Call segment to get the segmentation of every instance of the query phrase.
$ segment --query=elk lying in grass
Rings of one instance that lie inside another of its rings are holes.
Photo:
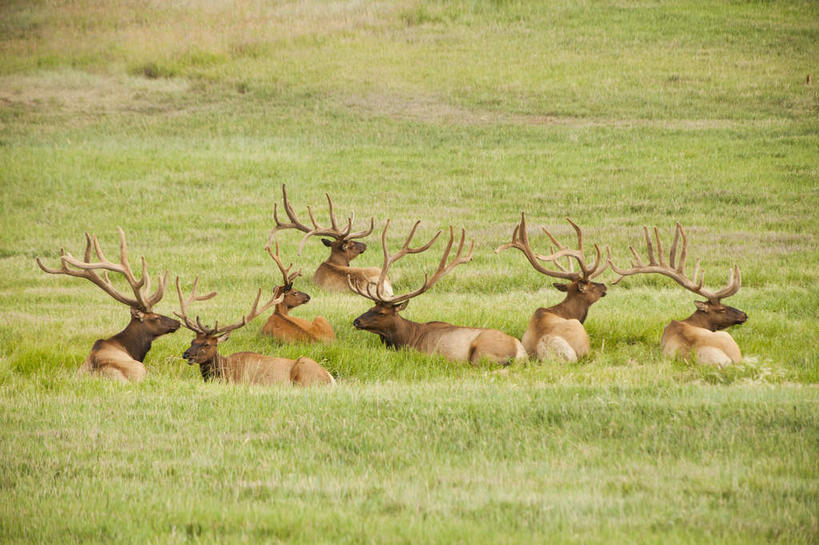
[[[178,278],[176,283],[180,306],[180,312],[175,314],[182,320],[185,326],[197,335],[183,355],[189,365],[198,364],[204,381],[218,379],[233,383],[245,383],[266,385],[279,384],[294,384],[304,386],[319,384],[332,384],[336,382],[329,372],[312,359],[305,357],[293,359],[266,356],[251,352],[238,352],[226,357],[218,353],[218,345],[228,339],[230,332],[242,327],[274,305],[280,303],[283,298],[276,290],[271,298],[259,310],[258,306],[261,295],[260,289],[249,313],[236,323],[221,327],[216,322],[213,328],[203,325],[197,316],[195,322],[187,316],[187,307],[191,302],[207,300],[215,296],[216,292],[201,296],[196,296],[197,278],[194,282],[190,296],[184,300]]]
[[[700,271],[699,258],[696,263],[693,278],[689,279],[684,271],[687,252],[687,237],[681,225],[677,222],[668,262],[664,260],[662,247],[657,228],[654,231],[659,262],[655,258],[654,250],[647,228],[643,227],[649,261],[646,266],[633,247],[629,247],[634,258],[631,269],[620,269],[613,263],[610,253],[608,259],[612,269],[621,276],[615,283],[630,275],[657,273],[671,278],[686,289],[705,298],[707,301],[695,301],[696,311],[683,321],[674,320],[664,329],[661,340],[661,349],[666,356],[687,359],[693,354],[698,362],[719,365],[739,362],[742,358],[740,349],[729,333],[720,330],[748,321],[746,313],[735,308],[722,304],[721,300],[737,293],[741,284],[740,269],[735,265],[731,270],[727,286],[714,293],[703,288],[704,270]],[[682,245],[678,263],[676,259],[677,245],[682,238]]]
[[[285,269],[279,256],[279,246],[276,242],[275,253],[268,245],[267,250],[283,276],[283,284],[277,288],[283,300],[275,306],[275,311],[268,319],[263,327],[262,332],[284,342],[331,342],[335,340],[335,335],[329,322],[322,316],[315,317],[312,322],[304,319],[289,315],[289,311],[294,308],[310,301],[310,295],[293,289],[293,282],[301,273],[301,269],[291,274],[292,264]]]
[[[578,248],[573,250],[561,245],[547,229],[542,229],[557,247],[558,251],[547,256],[535,254],[529,244],[525,216],[522,212],[520,222],[514,229],[512,241],[497,248],[496,252],[513,247],[521,250],[535,270],[548,276],[569,280],[569,284],[553,283],[555,288],[566,293],[565,299],[559,304],[546,308],[538,308],[531,317],[528,327],[522,338],[523,345],[529,354],[542,360],[556,358],[571,362],[590,353],[590,339],[583,325],[591,305],[606,295],[606,284],[591,281],[605,270],[606,264],[601,262],[600,248],[595,244],[596,260],[592,267],[587,266],[583,250],[582,230],[570,219],[566,219],[577,232]],[[552,262],[559,270],[547,269],[541,262]],[[558,262],[565,257],[570,261],[568,270]],[[580,272],[573,271],[572,259],[577,260]]]
[[[498,330],[457,326],[442,322],[419,323],[404,319],[398,313],[407,307],[409,300],[425,292],[455,267],[470,260],[474,247],[474,239],[466,257],[462,255],[466,233],[462,230],[460,242],[456,255],[451,262],[447,263],[454,240],[454,232],[450,225],[450,238],[437,269],[431,277],[426,274],[424,284],[412,292],[396,296],[387,293],[385,286],[387,272],[393,263],[408,254],[415,254],[427,250],[440,235],[440,230],[428,243],[412,249],[409,245],[420,222],[415,223],[401,249],[393,255],[388,254],[386,243],[386,234],[390,223],[387,219],[382,235],[384,261],[378,281],[374,288],[369,283],[363,287],[356,284],[350,279],[349,288],[374,302],[375,306],[354,320],[353,324],[356,328],[376,333],[386,345],[393,348],[409,346],[423,352],[442,355],[450,360],[471,362],[474,366],[481,358],[506,364],[526,357],[525,350],[518,340]]]
[[[105,258],[96,236],[85,234],[87,243],[84,258],[82,262],[61,248],[60,269],[46,267],[38,257],[35,261],[43,271],[50,274],[63,274],[87,279],[99,287],[117,301],[130,307],[131,318],[127,327],[116,335],[95,342],[90,353],[79,370],[79,374],[93,374],[123,382],[140,382],[147,374],[143,361],[155,338],[176,331],[180,326],[180,321],[152,312],[153,306],[158,303],[164,294],[167,272],[159,276],[157,290],[150,296],[150,278],[147,272],[146,259],[142,257],[142,278],[137,281],[128,262],[126,241],[124,231],[118,227],[120,238],[120,264],[115,264]],[[124,295],[115,288],[108,276],[108,270],[124,275],[133,293],[133,298]],[[92,246],[99,261],[91,262]],[[101,277],[97,271],[102,271]]]
[[[351,267],[349,263],[368,248],[365,243],[354,240],[368,236],[373,230],[373,221],[371,217],[369,229],[351,233],[353,218],[348,218],[346,227],[339,228],[334,212],[332,201],[329,194],[325,194],[328,202],[331,226],[321,228],[316,221],[311,208],[307,206],[312,228],[299,221],[287,199],[286,188],[284,184],[282,188],[284,209],[291,223],[282,223],[278,218],[277,203],[274,207],[274,218],[276,225],[271,231],[266,248],[271,248],[276,232],[287,229],[296,229],[305,233],[298,250],[300,254],[307,239],[313,236],[330,237],[321,239],[323,244],[331,249],[331,254],[315,271],[313,281],[324,289],[334,291],[348,291],[347,277],[351,277],[353,285],[360,286],[376,283],[381,271],[376,267],[363,268]],[[392,291],[389,280],[385,279],[384,289],[391,295]]]

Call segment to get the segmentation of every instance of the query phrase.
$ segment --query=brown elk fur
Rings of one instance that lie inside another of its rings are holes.
[[[474,365],[483,359],[498,363],[508,364],[515,360],[526,359],[526,352],[519,340],[496,329],[464,327],[438,321],[420,323],[407,320],[397,313],[407,305],[395,306],[376,302],[376,306],[353,321],[356,328],[376,333],[387,347],[397,348],[408,346],[425,353],[439,354],[452,361],[466,361]]]
[[[597,256],[595,264],[589,269],[586,264],[582,248],[582,233],[579,227],[569,219],[578,236],[578,250],[571,250],[560,244],[545,228],[544,231],[558,248],[558,252],[548,256],[537,255],[532,251],[528,238],[525,215],[521,213],[521,221],[514,230],[512,242],[499,247],[496,252],[509,248],[515,248],[521,250],[536,270],[546,275],[570,280],[570,283],[553,283],[554,287],[566,293],[565,299],[560,303],[548,308],[538,308],[531,317],[527,329],[522,338],[522,343],[528,354],[536,357],[540,360],[557,359],[569,362],[574,362],[590,353],[590,339],[583,325],[591,305],[606,295],[606,284],[590,281],[605,270],[605,263],[600,267],[600,249],[595,245]],[[567,271],[559,265],[558,260],[563,257],[575,259],[579,263],[581,271],[577,272]],[[539,261],[552,261],[560,270],[546,269]]]
[[[144,379],[147,373],[143,361],[154,339],[159,336],[176,331],[181,326],[178,321],[162,315],[132,310],[132,317],[128,326],[121,332],[107,339],[100,339],[95,342],[90,353],[78,371],[78,375],[96,375],[122,382],[138,382]]]
[[[608,260],[614,271],[621,276],[615,283],[630,275],[655,273],[669,277],[686,289],[708,300],[695,302],[697,309],[691,316],[681,321],[674,320],[664,329],[660,343],[663,355],[688,359],[693,356],[697,362],[720,366],[741,361],[742,357],[739,346],[724,329],[747,321],[747,315],[741,310],[722,304],[720,300],[735,294],[741,287],[740,269],[736,266],[730,272],[728,284],[723,288],[715,292],[707,290],[703,287],[704,272],[700,268],[698,259],[691,279],[685,273],[685,263],[687,252],[687,237],[681,225],[677,223],[667,263],[664,257],[658,229],[654,228],[658,259],[647,228],[643,227],[649,262],[644,264],[634,248],[630,247],[633,258],[631,269],[620,269],[613,263],[610,253]],[[681,239],[682,245],[678,258],[677,248]]]
[[[155,338],[165,334],[175,332],[180,326],[180,322],[171,318],[151,312],[152,307],[163,297],[167,275],[160,276],[158,289],[150,297],[150,278],[147,274],[147,264],[142,257],[142,277],[139,281],[135,278],[127,258],[127,248],[124,232],[118,227],[120,238],[120,263],[113,263],[105,258],[96,236],[85,234],[87,242],[84,259],[80,261],[61,249],[61,267],[57,269],[47,267],[37,258],[37,264],[45,272],[52,274],[63,274],[87,279],[102,289],[118,302],[128,305],[131,311],[131,320],[124,330],[109,338],[96,340],[88,356],[78,371],[78,375],[95,375],[122,382],[140,382],[147,374],[143,361]],[[134,294],[133,298],[124,295],[115,288],[108,277],[109,270],[124,275]],[[92,247],[96,253],[97,261],[91,262]],[[97,271],[102,271],[101,277]]]
[[[697,301],[697,310],[687,319],[680,321],[673,320],[664,330],[661,339],[661,348],[664,355],[688,359],[693,355],[697,362],[720,366],[741,361],[742,355],[738,345],[730,334],[718,329],[744,323],[748,316],[743,312],[728,306],[718,305],[723,308],[711,307],[708,302]]]
[[[350,267],[350,262],[367,249],[367,244],[353,240],[367,236],[373,231],[373,221],[371,217],[370,228],[357,232],[352,232],[353,217],[348,218],[346,226],[339,226],[334,213],[333,204],[329,194],[326,194],[329,210],[330,226],[324,227],[319,226],[309,205],[308,210],[311,226],[306,225],[299,220],[288,200],[285,185],[282,185],[283,207],[290,222],[281,222],[278,216],[278,204],[274,204],[274,217],[275,225],[271,231],[266,248],[270,248],[278,231],[293,229],[305,232],[299,247],[299,254],[307,239],[312,236],[327,237],[321,239],[323,244],[331,249],[331,254],[315,271],[313,281],[324,290],[344,292],[348,290],[348,277],[353,285],[363,287],[374,284],[380,278],[380,269],[373,267]],[[392,290],[388,279],[384,279],[384,289],[391,294]]]
[[[335,335],[329,322],[323,317],[319,316],[310,321],[289,315],[290,310],[310,301],[310,295],[293,289],[293,282],[301,273],[301,269],[291,274],[292,264],[285,268],[279,256],[279,247],[277,242],[274,251],[268,246],[268,252],[282,274],[282,284],[277,289],[283,300],[275,306],[275,310],[262,328],[262,332],[284,342],[331,342],[335,340]]]
[[[313,282],[325,290],[339,292],[345,292],[349,290],[346,278],[350,277],[352,282],[359,286],[374,285],[378,280],[381,270],[377,267],[351,267],[350,262],[366,250],[367,245],[357,241],[330,241],[322,238],[323,243],[331,249],[331,254],[316,270],[313,277]],[[392,288],[388,278],[385,282],[385,287],[388,293],[392,293]]]
[[[218,353],[217,345],[227,339],[227,335],[220,337],[198,334],[184,355],[189,364],[198,363],[203,379],[207,381],[217,379],[232,383],[239,383],[264,385],[287,384],[306,386],[329,384],[335,384],[335,380],[330,373],[314,360],[304,356],[294,359],[266,356],[251,352],[238,352],[226,357]]]
[[[285,295],[285,301],[275,306],[275,313],[270,316],[261,331],[283,342],[323,342],[328,343],[334,341],[336,337],[331,325],[324,317],[320,316],[315,317],[312,322],[305,319],[289,315],[289,311],[297,304],[291,305],[288,301],[288,296],[292,294],[294,300],[299,296],[308,297],[304,302],[309,301],[309,296],[301,292],[292,291]]]
[[[538,308],[530,319],[528,327],[522,338],[523,345],[527,352],[541,360],[556,358],[571,362],[590,354],[590,339],[583,325],[590,306],[601,297],[605,296],[606,286],[601,283],[592,282],[584,283],[577,281],[568,285],[562,284],[554,284],[562,291],[567,291],[567,296],[560,304],[547,308]],[[585,284],[582,292],[579,288]]]
[[[526,357],[526,353],[520,341],[498,330],[457,326],[443,322],[418,323],[405,319],[398,314],[407,306],[410,299],[425,292],[441,278],[456,266],[470,261],[474,247],[474,240],[467,255],[462,256],[465,238],[463,230],[456,255],[451,262],[447,263],[454,240],[454,231],[450,225],[450,238],[438,268],[432,276],[426,278],[422,286],[410,293],[397,296],[385,293],[384,282],[390,265],[407,254],[423,252],[428,249],[441,233],[436,234],[429,242],[417,248],[410,248],[410,244],[419,222],[414,225],[401,249],[391,257],[386,250],[386,233],[390,223],[388,219],[381,236],[384,250],[384,262],[375,290],[354,285],[350,279],[350,289],[375,302],[375,306],[354,320],[353,324],[356,328],[376,333],[388,347],[409,346],[423,352],[442,355],[452,361],[467,361],[474,364],[483,359],[506,364]]]
[[[239,321],[227,326],[219,327],[218,323],[212,328],[204,326],[197,316],[195,321],[188,318],[187,307],[191,302],[209,299],[216,295],[216,291],[204,296],[196,296],[197,278],[194,282],[190,296],[186,300],[182,294],[179,279],[177,276],[177,289],[180,305],[180,312],[176,314],[182,319],[185,326],[197,334],[183,355],[189,365],[198,364],[204,380],[220,379],[229,382],[267,385],[278,384],[293,384],[305,386],[316,384],[334,384],[335,380],[329,372],[312,359],[305,357],[294,359],[267,356],[250,352],[239,352],[226,357],[218,353],[218,345],[228,339],[231,331],[242,327],[274,305],[282,303],[284,297],[277,288],[271,298],[259,310],[258,305],[261,295],[260,289],[250,312]]]

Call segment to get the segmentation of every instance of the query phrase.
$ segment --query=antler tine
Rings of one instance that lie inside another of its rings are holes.
[[[289,284],[303,273],[301,269],[299,269],[291,275],[289,273],[293,266],[292,261],[289,266],[285,268],[279,256],[279,245],[277,241],[275,244],[275,254],[269,246],[265,248],[278,267],[283,276],[284,286],[290,285]]]
[[[261,287],[258,291],[255,299],[250,311],[247,315],[243,316],[241,320],[228,326],[218,327],[218,322],[214,329],[212,335],[216,336],[224,334],[244,326],[258,316],[262,314],[276,304],[281,303],[284,297],[277,286],[274,290],[272,297],[263,305],[261,309],[258,309],[258,305],[261,298],[262,291]]]
[[[167,272],[164,280],[159,278],[159,287],[155,293],[147,297],[145,293],[150,290],[150,277],[147,273],[147,263],[142,256],[142,277],[138,282],[131,269],[127,256],[127,244],[124,232],[121,228],[117,227],[120,237],[120,264],[113,263],[106,258],[96,236],[85,233],[86,239],[86,247],[83,260],[79,260],[61,247],[60,256],[61,267],[58,269],[47,267],[37,257],[37,263],[43,271],[52,274],[64,274],[87,279],[102,289],[117,301],[145,312],[150,312],[152,308],[163,296],[167,277]],[[108,275],[108,271],[117,272],[125,277],[134,295],[133,299],[126,296],[115,288]],[[97,255],[98,262],[91,262],[91,251],[92,247]],[[98,274],[97,270],[102,270],[102,277]]]
[[[370,219],[370,224],[369,228],[361,231],[350,233],[345,237],[348,239],[353,239],[362,238],[366,237],[370,235],[374,229],[374,220],[372,216]]]
[[[741,274],[738,266],[736,264],[730,271],[728,285],[720,290],[710,295],[709,300],[717,302],[723,298],[726,298],[735,294],[738,292],[741,286]]]
[[[450,224],[450,239],[446,246],[436,271],[430,276],[425,272],[425,280],[421,287],[409,293],[394,297],[391,302],[397,303],[405,301],[415,297],[425,292],[433,286],[441,278],[447,274],[457,266],[471,260],[473,254],[475,243],[474,238],[471,243],[470,248],[466,256],[462,256],[465,240],[465,229],[462,229],[460,242],[455,257],[448,263],[449,255],[454,242],[454,229]],[[440,230],[433,239],[433,242],[440,235]],[[428,248],[432,241],[425,246]]]
[[[209,334],[210,329],[203,325],[197,315],[195,324],[187,315],[187,307],[191,302],[202,301],[210,299],[217,295],[216,290],[204,296],[197,296],[196,291],[198,283],[198,276],[195,278],[190,295],[187,300],[183,298],[179,275],[176,278],[176,287],[180,305],[180,313],[174,312],[174,314],[182,320],[187,328],[199,334]]]
[[[687,277],[685,273],[685,262],[687,254],[687,235],[678,221],[675,228],[675,236],[671,246],[668,264],[663,259],[660,239],[656,226],[654,230],[660,258],[659,264],[655,259],[647,227],[643,227],[649,258],[649,265],[643,264],[634,248],[629,247],[636,260],[630,269],[620,269],[614,264],[609,250],[608,257],[608,263],[620,277],[614,283],[616,284],[627,275],[655,273],[664,275],[674,280],[684,288],[715,303],[721,299],[734,294],[738,291],[741,283],[738,266],[734,266],[730,273],[728,285],[715,293],[703,288],[705,272],[700,269],[700,259],[696,260],[693,274],[691,278]],[[682,242],[679,261],[675,264],[677,246],[681,238]]]
[[[284,223],[279,220],[277,207],[278,203],[274,203],[274,210],[273,212],[274,220],[276,224],[271,231],[265,247],[269,247],[272,243],[277,232],[281,230],[290,229],[296,229],[306,233],[312,230],[310,228],[299,221],[293,209],[288,200],[286,190],[286,185],[282,184],[283,206],[287,215],[290,220],[290,223]]]
[[[525,212],[521,212],[521,222],[514,228],[512,242],[500,246],[494,251],[497,252],[510,248],[515,248],[520,250],[525,256],[535,270],[545,275],[570,280],[575,280],[579,278],[579,274],[565,271],[562,266],[558,264],[559,271],[549,269],[540,264],[538,259],[545,259],[534,253],[530,245],[527,230]],[[561,246],[548,231],[544,229],[546,233],[555,244]]]

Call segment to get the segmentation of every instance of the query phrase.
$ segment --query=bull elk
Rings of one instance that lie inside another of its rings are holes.
[[[547,276],[568,280],[570,283],[553,283],[554,287],[567,294],[562,303],[546,308],[538,308],[534,313],[522,338],[522,343],[528,353],[541,360],[555,358],[574,362],[590,353],[590,339],[583,325],[591,305],[606,295],[606,284],[591,281],[606,269],[605,260],[601,265],[601,251],[595,243],[596,259],[591,268],[587,265],[583,249],[582,231],[571,219],[567,218],[577,235],[578,249],[570,249],[562,244],[544,227],[544,232],[557,247],[557,251],[547,256],[534,253],[530,245],[527,230],[525,213],[521,213],[521,220],[513,232],[512,241],[497,248],[495,253],[510,248],[520,249],[535,270]],[[561,258],[568,258],[568,270],[559,263]],[[546,268],[541,262],[552,262],[557,269]],[[573,271],[572,260],[577,261],[580,271]]]
[[[294,280],[301,275],[301,270],[291,273],[292,263],[285,269],[279,255],[279,246],[276,242],[275,252],[268,246],[267,251],[277,266],[283,277],[283,284],[277,288],[283,300],[275,306],[275,310],[262,328],[262,332],[284,342],[331,342],[335,340],[335,335],[329,322],[323,316],[318,316],[311,321],[289,315],[290,310],[310,301],[310,295],[292,288]]]
[[[329,372],[312,359],[305,357],[294,359],[266,356],[251,352],[239,352],[226,357],[218,353],[218,345],[227,340],[231,332],[242,327],[274,305],[281,303],[283,296],[276,290],[268,301],[258,308],[262,290],[259,290],[249,313],[236,323],[220,327],[217,321],[212,328],[203,324],[197,315],[195,322],[188,317],[187,308],[191,302],[207,300],[215,296],[216,292],[201,296],[196,295],[198,278],[194,281],[190,296],[186,300],[182,294],[178,276],[176,282],[181,312],[175,314],[182,320],[185,326],[196,334],[189,348],[184,352],[183,356],[189,365],[198,364],[204,381],[218,379],[233,383],[243,383],[267,385],[278,384],[294,384],[304,386],[319,384],[332,384],[336,382]]]
[[[448,262],[454,239],[454,231],[450,225],[450,238],[437,269],[431,276],[426,275],[423,285],[411,292],[397,296],[387,292],[385,285],[388,270],[393,263],[408,254],[416,254],[427,250],[440,235],[440,231],[427,243],[415,248],[409,247],[420,221],[415,223],[400,250],[391,256],[387,251],[386,236],[390,221],[387,219],[382,235],[382,245],[384,257],[380,275],[374,288],[371,284],[361,286],[349,280],[349,289],[375,302],[374,306],[353,321],[355,328],[376,333],[388,347],[398,348],[406,345],[424,353],[439,354],[453,361],[467,361],[474,365],[482,358],[506,364],[526,357],[525,350],[518,340],[498,330],[484,328],[462,327],[443,322],[418,323],[403,318],[398,313],[407,307],[409,300],[425,292],[455,267],[470,260],[475,244],[473,240],[467,255],[463,255],[465,233],[462,229],[460,242],[455,257]]]
[[[153,312],[152,308],[160,301],[164,293],[168,273],[158,276],[158,287],[153,294],[148,295],[151,289],[146,260],[142,257],[142,277],[137,282],[128,260],[125,233],[118,227],[120,238],[120,264],[113,263],[104,256],[97,237],[85,233],[87,243],[83,261],[77,259],[61,248],[60,268],[50,268],[44,265],[38,256],[35,261],[43,271],[50,274],[61,274],[88,279],[117,301],[130,307],[131,319],[126,328],[112,337],[96,340],[90,353],[80,368],[78,374],[93,374],[123,382],[140,382],[147,374],[143,361],[155,338],[165,334],[174,332],[181,326],[179,321]],[[122,274],[126,279],[133,293],[133,298],[127,296],[116,289],[109,278],[108,271]],[[98,261],[92,262],[92,246]]]
[[[353,217],[348,217],[346,226],[340,228],[336,219],[332,201],[329,194],[325,194],[328,202],[330,221],[330,226],[322,227],[316,221],[310,206],[307,208],[312,228],[299,221],[287,198],[286,188],[284,184],[282,188],[284,209],[291,222],[285,224],[278,219],[277,202],[274,206],[274,220],[277,224],[271,231],[266,247],[270,249],[277,231],[289,229],[296,229],[305,233],[300,243],[298,253],[300,254],[307,239],[312,236],[329,237],[320,239],[331,250],[330,256],[315,270],[313,281],[323,289],[342,292],[348,289],[347,277],[350,277],[355,285],[373,284],[379,277],[381,271],[376,267],[363,268],[351,267],[349,263],[368,248],[365,243],[354,240],[368,236],[372,232],[374,224],[371,217],[369,228],[361,231],[352,232]],[[385,288],[390,295],[392,291],[389,280],[385,279]]]
[[[630,275],[655,273],[669,277],[686,289],[705,298],[707,301],[695,301],[696,311],[683,321],[672,320],[664,330],[661,339],[661,349],[666,356],[687,359],[693,354],[699,363],[722,365],[739,362],[742,357],[739,347],[730,334],[721,330],[747,321],[746,312],[722,304],[721,300],[737,293],[741,284],[740,270],[736,265],[731,269],[727,286],[715,292],[703,288],[705,270],[700,271],[700,261],[696,261],[693,278],[688,278],[684,270],[687,253],[687,237],[681,225],[677,222],[668,262],[664,259],[662,246],[657,227],[654,231],[659,262],[656,258],[647,227],[643,227],[649,262],[645,265],[633,247],[629,247],[634,258],[631,269],[620,269],[613,262],[609,252],[608,260],[612,268],[620,277],[615,283]],[[682,243],[678,262],[676,255],[680,239]]]

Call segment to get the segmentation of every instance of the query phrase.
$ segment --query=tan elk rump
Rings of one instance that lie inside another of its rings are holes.
[[[531,248],[528,237],[525,214],[521,212],[521,220],[514,230],[511,242],[497,248],[495,253],[510,248],[519,249],[526,257],[534,269],[547,276],[569,280],[569,284],[553,283],[555,288],[566,293],[565,299],[559,304],[546,308],[538,308],[531,317],[527,329],[522,338],[522,343],[528,354],[542,360],[555,358],[570,362],[590,354],[590,339],[583,325],[590,306],[606,294],[606,284],[591,281],[605,270],[606,264],[601,262],[601,251],[595,244],[596,258],[591,268],[587,265],[583,249],[582,231],[571,219],[566,218],[576,232],[579,246],[575,251],[563,245],[544,227],[544,231],[558,250],[549,255],[536,254]],[[562,267],[559,260],[565,258],[569,261],[569,268]],[[572,260],[577,261],[581,271],[573,271]],[[556,268],[552,269],[545,267],[541,262],[552,263]]]
[[[352,232],[353,217],[348,217],[346,226],[340,228],[335,216],[332,200],[329,194],[325,194],[328,202],[330,221],[330,226],[322,227],[316,221],[310,205],[307,209],[312,227],[300,222],[288,200],[285,184],[282,188],[284,210],[291,222],[287,223],[279,221],[277,204],[274,204],[274,220],[277,224],[271,231],[266,248],[270,248],[278,231],[290,229],[295,229],[305,233],[299,245],[299,255],[307,239],[312,236],[327,237],[321,239],[323,244],[330,248],[331,254],[316,270],[313,277],[313,282],[325,290],[344,292],[348,290],[348,276],[356,287],[372,284],[378,279],[381,271],[376,267],[351,267],[350,262],[367,249],[367,245],[354,239],[364,238],[372,232],[374,223],[371,217],[369,228],[356,232]],[[387,278],[384,287],[390,294],[392,289]]]
[[[104,256],[97,237],[85,233],[87,243],[83,261],[76,258],[61,248],[60,268],[50,268],[44,265],[38,256],[36,262],[43,271],[50,274],[61,274],[88,279],[117,301],[130,307],[131,320],[124,330],[109,338],[96,340],[88,356],[78,371],[80,375],[91,374],[123,382],[139,382],[148,374],[143,361],[155,338],[176,331],[180,325],[179,321],[153,312],[152,307],[160,301],[164,293],[168,273],[158,276],[158,286],[155,292],[149,295],[151,287],[146,260],[142,257],[142,278],[136,279],[127,258],[127,247],[124,231],[118,227],[120,238],[120,263],[113,263]],[[133,297],[129,297],[116,289],[109,278],[108,271],[121,274],[125,277],[133,293]],[[92,247],[98,261],[92,262]]]
[[[323,316],[318,316],[311,321],[290,315],[289,311],[310,301],[310,296],[303,292],[293,289],[293,283],[296,278],[301,275],[301,269],[291,274],[292,263],[288,268],[284,267],[279,256],[279,246],[276,242],[275,253],[268,245],[267,250],[283,277],[283,284],[277,288],[282,298],[281,302],[275,305],[275,312],[268,318],[261,331],[283,342],[331,342],[335,340],[335,334],[329,322]]]
[[[463,256],[465,234],[463,230],[457,252],[452,261],[448,262],[454,239],[454,231],[450,225],[450,238],[437,269],[431,277],[426,274],[424,284],[412,292],[397,296],[387,292],[385,288],[385,279],[390,266],[405,255],[420,253],[428,249],[440,235],[440,230],[428,243],[416,248],[409,247],[420,221],[415,223],[400,250],[392,256],[387,252],[386,235],[390,223],[388,219],[381,236],[384,259],[379,278],[375,285],[357,286],[350,279],[350,289],[374,302],[375,306],[354,320],[353,324],[356,328],[376,333],[388,347],[398,348],[408,346],[425,353],[439,354],[453,361],[466,361],[475,364],[484,358],[494,362],[506,363],[526,357],[526,352],[518,340],[500,331],[493,329],[457,326],[443,322],[417,323],[401,317],[398,313],[405,309],[410,299],[422,294],[455,267],[470,260],[474,249],[474,240],[467,255]]]
[[[228,382],[265,385],[286,384],[305,386],[336,383],[331,374],[319,364],[310,358],[302,357],[295,359],[267,356],[252,352],[240,352],[227,356],[219,354],[218,345],[227,340],[231,331],[242,327],[274,305],[280,303],[283,298],[276,289],[273,295],[260,309],[258,306],[261,295],[261,288],[249,313],[236,323],[227,326],[219,327],[218,321],[212,328],[202,324],[198,316],[195,321],[188,318],[187,307],[192,302],[205,300],[215,296],[216,292],[201,296],[196,296],[197,278],[194,282],[191,293],[187,299],[183,298],[178,276],[177,289],[180,305],[180,312],[175,314],[182,319],[185,326],[197,335],[183,355],[189,365],[198,364],[204,381],[221,380]]]
[[[634,258],[630,269],[620,269],[613,263],[610,252],[608,258],[612,268],[620,277],[615,283],[630,275],[656,273],[669,277],[689,291],[706,298],[706,301],[695,301],[696,311],[689,317],[681,321],[673,320],[664,330],[660,341],[662,352],[667,356],[688,359],[693,355],[699,363],[722,365],[739,362],[742,358],[740,348],[729,333],[720,330],[747,321],[747,315],[741,310],[722,304],[721,300],[737,293],[741,284],[740,270],[736,265],[731,269],[728,284],[716,292],[706,290],[703,286],[705,272],[700,270],[700,261],[696,261],[693,277],[688,279],[685,272],[685,264],[687,253],[687,237],[681,225],[677,222],[668,262],[664,260],[662,245],[656,226],[654,232],[659,260],[655,258],[654,249],[647,228],[643,227],[649,262],[645,265],[633,247],[629,248]],[[676,255],[680,239],[682,243],[678,262]]]

